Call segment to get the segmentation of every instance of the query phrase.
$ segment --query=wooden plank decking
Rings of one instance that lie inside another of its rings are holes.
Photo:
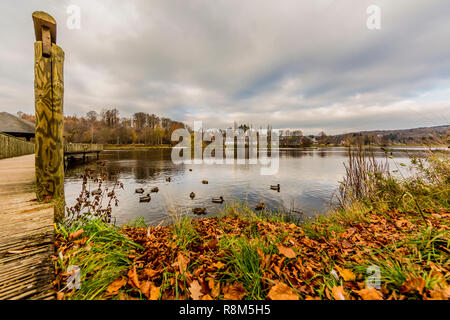
[[[54,252],[54,233],[53,224],[54,218],[53,205],[37,203],[34,188],[35,175],[34,154],[24,156],[0,160],[0,300],[5,299],[53,299],[55,295],[51,283],[54,279],[53,264],[50,257]]]

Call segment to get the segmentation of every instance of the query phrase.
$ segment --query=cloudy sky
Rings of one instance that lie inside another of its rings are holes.
[[[358,130],[406,128],[450,124],[450,0],[303,0],[244,0],[78,1],[40,1],[1,1],[0,38],[0,111],[15,113],[20,110],[29,113],[34,112],[33,73],[33,49],[34,35],[31,13],[38,9],[50,13],[58,22],[58,44],[66,51],[65,70],[65,114],[83,115],[88,111],[111,107],[119,109],[122,116],[130,116],[136,112],[148,112],[185,122],[192,126],[194,120],[203,120],[206,127],[228,127],[235,121],[266,126],[269,122],[275,128],[300,128],[306,133],[338,133]],[[381,8],[381,30],[369,30],[366,23],[369,15],[366,11],[371,4]],[[69,29],[67,8],[73,4],[80,8],[80,29]]]

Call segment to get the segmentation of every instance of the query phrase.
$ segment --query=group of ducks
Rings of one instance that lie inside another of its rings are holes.
[[[195,214],[199,215],[206,214],[207,212],[206,208],[193,208],[192,212]],[[150,194],[145,195],[147,196],[141,196],[139,199],[140,202],[150,202],[151,198]],[[219,197],[216,197],[212,198],[212,202],[222,204],[224,201],[223,195]],[[257,204],[255,208],[255,210],[263,210],[266,206],[264,201],[261,201],[261,203]],[[274,190],[280,192],[280,184],[276,184],[278,185],[271,185],[269,189]],[[136,188],[135,192],[140,194],[144,193],[145,190],[142,188]],[[159,190],[158,186],[151,189],[152,194],[153,193],[157,193]],[[192,200],[196,196],[194,192],[191,192],[189,196]],[[202,184],[208,184],[208,180],[202,180]],[[171,182],[171,178],[167,176],[166,180],[167,182]],[[193,169],[189,169],[190,172]]]
[[[139,199],[140,202],[150,202],[151,198],[150,194],[145,195],[147,196],[141,196]],[[134,190],[136,191],[135,192],[140,194],[144,193],[145,190],[142,188],[138,188]],[[157,187],[155,187],[150,190],[151,193],[155,193],[159,192],[159,188]],[[165,179],[167,180],[165,181],[170,182],[171,180],[171,178],[169,177]]]
[[[151,198],[150,194],[145,195],[147,196],[141,196],[139,199],[140,202],[148,202],[152,199]],[[140,193],[140,194],[144,193],[144,189],[143,188],[139,188],[135,190],[136,193]],[[159,190],[158,186],[151,189],[152,194],[153,193],[157,193]]]

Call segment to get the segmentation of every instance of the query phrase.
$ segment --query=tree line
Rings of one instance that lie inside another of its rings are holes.
[[[184,123],[168,118],[142,112],[135,113],[132,117],[120,117],[120,112],[115,108],[110,109],[104,109],[100,112],[92,111],[87,112],[84,116],[64,116],[64,138],[66,143],[88,143],[111,144],[142,144],[149,145],[170,144],[172,132],[179,128],[188,128]],[[35,121],[34,115],[26,114],[22,112],[18,112],[18,116],[23,119],[31,122]]]

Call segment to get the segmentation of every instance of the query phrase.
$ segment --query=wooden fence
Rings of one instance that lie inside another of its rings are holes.
[[[31,142],[28,142],[6,134],[0,132],[0,159],[7,158],[15,157],[29,154],[33,154],[35,151],[35,144]]]

